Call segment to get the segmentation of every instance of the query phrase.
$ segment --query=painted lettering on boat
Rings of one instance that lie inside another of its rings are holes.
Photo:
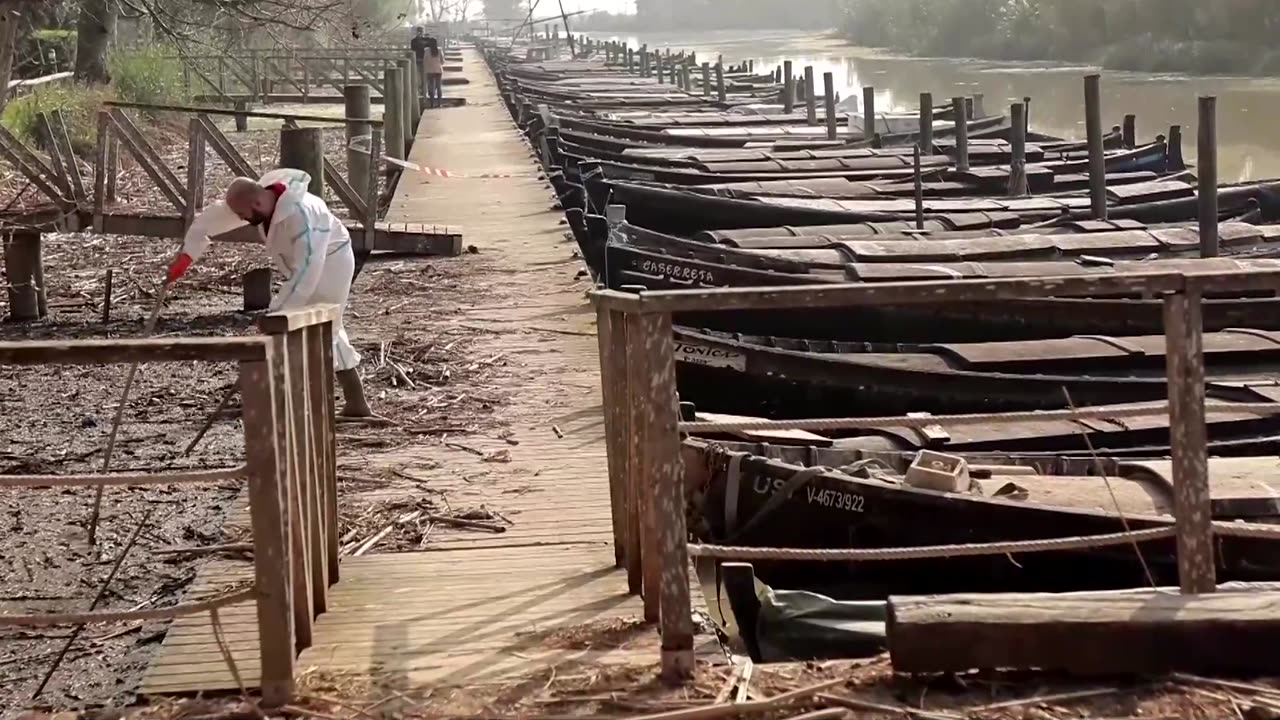
[[[714,278],[711,272],[700,268],[689,267],[671,263],[645,260],[641,262],[641,271],[647,274],[677,280],[695,281],[714,285]]]
[[[840,490],[819,488],[810,486],[805,488],[807,502],[824,507],[854,513],[864,513],[865,497],[861,495]],[[758,494],[772,495],[784,486],[785,480],[757,476],[752,489]]]
[[[683,362],[702,366],[730,368],[740,371],[746,371],[746,359],[744,354],[731,350],[695,344],[676,340],[675,345],[675,355],[677,362]]]

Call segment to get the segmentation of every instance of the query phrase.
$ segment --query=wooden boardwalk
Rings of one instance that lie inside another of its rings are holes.
[[[510,463],[483,463],[476,455],[435,446],[404,448],[390,461],[428,463],[429,471],[414,471],[456,506],[487,504],[515,521],[504,534],[445,533],[429,542],[430,552],[344,558],[340,582],[331,589],[329,609],[316,620],[313,645],[301,654],[299,668],[400,675],[413,682],[470,685],[523,676],[572,662],[654,664],[658,656],[658,633],[650,627],[622,633],[622,642],[602,645],[559,638],[556,630],[629,627],[641,613],[641,599],[627,594],[625,573],[615,570],[593,313],[583,297],[588,284],[573,277],[578,266],[548,189],[523,139],[499,99],[493,79],[476,51],[467,49],[463,107],[425,114],[409,160],[471,177],[442,178],[410,173],[401,178],[387,221],[458,226],[489,268],[484,282],[500,284],[510,303],[460,310],[460,321],[493,329],[476,354],[491,352],[517,358],[525,383],[502,410],[512,421],[509,439],[467,437],[458,441],[483,453],[509,451]],[[236,686],[214,641],[207,616],[176,621],[143,680],[142,692],[150,694],[229,690]],[[247,685],[257,683],[258,656],[254,607],[246,604],[221,613],[225,638]],[[194,592],[247,578],[246,566],[214,561],[199,575]],[[715,642],[699,639],[708,651]]]

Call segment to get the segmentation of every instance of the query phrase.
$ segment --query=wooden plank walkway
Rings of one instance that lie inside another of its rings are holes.
[[[424,114],[410,161],[476,177],[443,178],[407,173],[400,181],[387,221],[458,226],[481,253],[455,261],[487,263],[483,282],[499,285],[510,302],[460,310],[460,321],[492,330],[473,351],[478,357],[490,352],[518,359],[523,387],[502,409],[511,422],[508,438],[466,437],[457,441],[482,453],[509,451],[511,462],[495,463],[438,445],[404,448],[377,461],[414,466],[414,473],[456,506],[484,504],[513,519],[514,525],[504,534],[445,533],[430,540],[430,552],[362,556],[342,560],[342,580],[330,591],[330,608],[315,621],[313,646],[302,653],[298,667],[340,672],[398,674],[413,682],[471,685],[524,676],[573,663],[654,665],[660,640],[652,626],[625,631],[621,643],[594,650],[589,642],[556,640],[556,631],[589,625],[630,629],[642,613],[641,599],[627,594],[625,573],[614,568],[594,316],[582,294],[590,286],[573,278],[577,265],[550,190],[541,179],[528,147],[498,98],[495,82],[475,50],[466,49],[465,107]],[[143,693],[181,693],[235,689],[205,616],[176,621],[143,681]],[[256,684],[258,667],[255,610],[249,604],[222,612],[223,633],[247,685]],[[197,579],[194,593],[248,578],[246,566],[213,561]],[[705,655],[717,653],[714,638],[698,638]]]

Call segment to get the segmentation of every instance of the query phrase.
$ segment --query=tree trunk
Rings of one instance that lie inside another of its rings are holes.
[[[118,10],[116,0],[79,0],[79,14],[77,26],[77,51],[75,69],[75,80],[83,82],[105,84],[111,80],[107,68],[107,58],[109,46],[115,33]]]
[[[12,79],[14,58],[20,21],[18,6],[20,0],[0,0],[0,110],[4,107],[7,101],[9,84]]]

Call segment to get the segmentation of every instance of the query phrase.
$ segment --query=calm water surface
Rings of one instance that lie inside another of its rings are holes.
[[[876,87],[879,110],[915,110],[920,92],[932,92],[937,105],[954,96],[982,93],[987,113],[994,113],[1007,104],[1030,96],[1032,125],[1036,131],[1072,138],[1084,137],[1083,90],[1082,77],[1095,69],[1046,63],[1029,66],[979,61],[890,57],[876,51],[848,47],[833,37],[801,33],[724,31],[715,33],[614,35],[594,33],[596,39],[625,41],[636,47],[645,42],[652,48],[688,49],[698,53],[699,59],[714,61],[718,54],[731,64],[753,59],[758,72],[771,71],[785,60],[792,60],[798,76],[806,65],[813,65],[819,84],[824,72],[832,72],[840,96],[860,95],[862,86]],[[1103,72],[1103,109],[1105,126],[1118,125],[1126,113],[1137,115],[1139,137],[1150,139],[1175,124],[1183,126],[1184,152],[1189,159],[1195,157],[1197,96],[1217,95],[1220,177],[1223,182],[1280,177],[1280,79],[1202,78],[1134,73]]]

